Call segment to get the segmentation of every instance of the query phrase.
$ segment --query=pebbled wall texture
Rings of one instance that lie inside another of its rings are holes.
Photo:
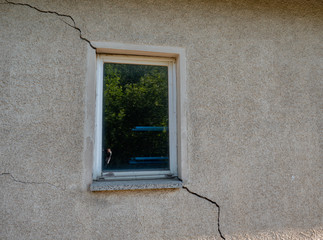
[[[262,1],[250,0],[129,0],[27,1],[21,0],[33,7],[72,16],[83,36],[90,41],[109,41],[143,45],[185,47],[187,60],[187,116],[189,179],[186,188],[216,202],[221,207],[220,226],[225,239],[323,239],[323,158],[322,154],[323,106],[323,2],[319,0],[266,0]],[[89,119],[95,112],[87,105],[90,100],[88,93],[95,90],[88,80],[88,58],[94,51],[87,42],[81,39],[77,30],[67,24],[73,24],[70,18],[50,13],[43,13],[31,7],[12,4],[2,0],[0,6],[0,172],[0,239],[99,239],[122,240],[221,240],[217,227],[217,206],[182,189],[172,190],[141,190],[92,193],[88,190],[91,180],[93,139],[86,136]]]

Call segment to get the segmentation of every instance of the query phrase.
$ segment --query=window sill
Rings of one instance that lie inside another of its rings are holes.
[[[145,180],[130,180],[108,181],[93,181],[90,187],[91,192],[92,191],[107,191],[126,190],[130,190],[151,189],[169,189],[180,188],[182,187],[182,183],[180,180],[176,179],[147,179]]]

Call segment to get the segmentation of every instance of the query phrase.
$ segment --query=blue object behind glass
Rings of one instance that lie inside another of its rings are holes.
[[[102,164],[103,171],[148,170],[169,170],[169,145],[168,122],[168,68],[164,66],[137,65],[126,64],[104,63],[104,70],[103,97],[103,105]]]

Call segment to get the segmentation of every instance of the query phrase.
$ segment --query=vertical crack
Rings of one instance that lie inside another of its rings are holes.
[[[79,36],[81,40],[85,41],[89,44],[92,49],[97,50],[87,38],[83,37],[81,29],[78,27],[77,26],[75,21],[73,17],[69,15],[65,14],[63,14],[53,11],[47,10],[43,10],[26,3],[13,2],[6,0],[4,1],[7,1],[3,4],[7,4],[16,5],[28,7],[37,11],[41,13],[52,14],[56,15],[57,16],[67,18],[71,20],[72,22],[72,24],[67,23],[67,22],[62,20],[63,22],[72,28],[78,31],[79,32]]]
[[[181,187],[187,191],[187,192],[191,194],[207,201],[215,205],[218,209],[217,226],[218,233],[219,233],[221,238],[225,240],[225,238],[222,233],[220,229],[220,206],[214,201],[208,198],[197,193],[192,191],[186,187],[184,186]]]

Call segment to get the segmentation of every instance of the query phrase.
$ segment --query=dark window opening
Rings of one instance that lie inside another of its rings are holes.
[[[131,171],[138,170],[142,171],[157,170],[169,170],[169,133],[168,129],[169,125],[168,110],[168,66],[139,65],[108,63],[104,63],[103,90],[102,148],[102,167],[103,171],[123,171],[127,170]]]

